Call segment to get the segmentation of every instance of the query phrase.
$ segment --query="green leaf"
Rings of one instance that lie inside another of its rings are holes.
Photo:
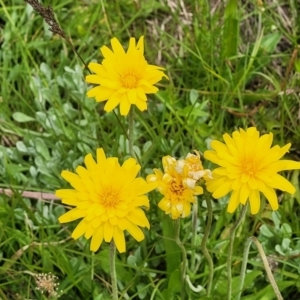
[[[37,137],[34,141],[35,143],[36,151],[43,156],[43,157],[46,161],[50,160],[51,157],[50,156],[49,150],[45,143],[42,139],[38,138]]]
[[[138,296],[140,299],[144,299],[147,295],[148,291],[148,289],[147,285],[143,283],[139,283],[138,285],[137,283]]]
[[[15,121],[21,123],[29,122],[31,121],[35,121],[35,119],[29,116],[28,116],[21,112],[14,112],[12,116]]]
[[[163,228],[164,244],[166,252],[167,272],[168,280],[170,280],[170,277],[173,272],[177,269],[178,269],[181,263],[181,252],[180,248],[174,240],[175,238],[175,223],[168,215],[164,215],[162,221]]]
[[[227,4],[225,9],[224,26],[223,34],[222,53],[222,57],[223,59],[227,59],[233,56],[236,56],[238,47],[239,31],[239,24],[237,15],[238,9],[238,1],[234,0],[229,0]]]
[[[181,288],[181,283],[180,272],[177,268],[171,275],[170,278],[168,285],[168,289],[169,293],[172,293],[169,296],[172,294],[180,292],[182,287]]]
[[[254,294],[248,296],[242,297],[242,300],[271,300],[276,299],[276,296],[274,291],[271,285],[268,285],[268,286],[260,290]],[[296,285],[294,281],[280,281],[276,283],[278,286],[280,291],[282,291],[288,287]]]
[[[256,270],[257,271],[253,271],[246,274],[245,278],[244,285],[243,289],[250,287],[254,280],[264,272],[260,271]],[[215,290],[216,293],[221,296],[225,296],[227,293],[228,286],[228,282],[227,279],[225,279],[218,282],[217,282]],[[240,276],[237,276],[232,279],[232,295],[234,296],[238,294],[239,290],[239,288]]]
[[[199,96],[199,94],[197,90],[191,89],[190,92],[190,96],[189,94],[190,101],[192,105],[196,102]]]
[[[274,233],[270,230],[266,224],[264,224],[260,227],[260,231],[263,236],[270,238],[274,236]]]
[[[295,68],[296,72],[298,72],[299,74],[300,70],[300,59],[299,59],[295,61]]]
[[[28,148],[26,146],[23,141],[17,141],[16,144],[16,146],[19,152],[26,153],[28,152]]]
[[[274,33],[264,36],[262,39],[260,46],[265,52],[269,53],[273,53],[277,46],[277,45],[281,39],[282,35],[280,32],[274,32]]]

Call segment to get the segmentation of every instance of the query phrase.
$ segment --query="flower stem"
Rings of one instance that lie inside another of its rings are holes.
[[[246,272],[247,263],[248,259],[249,252],[252,241],[252,239],[250,238],[248,238],[245,243],[243,254],[242,267],[241,265],[240,281],[239,290],[236,299],[239,300],[242,294],[242,289],[243,289]]]
[[[236,229],[238,228],[242,221],[247,209],[247,204],[245,205],[243,205],[241,212],[238,218],[234,224],[230,231],[230,238],[228,251],[227,264],[227,271],[228,285],[228,289],[227,296],[228,300],[231,300],[232,288],[232,268],[231,270],[232,263],[232,259],[233,247]]]
[[[180,219],[177,219],[175,223],[175,228],[176,226],[175,233],[175,240],[179,247],[180,247],[182,254],[181,274],[181,286],[182,284],[181,291],[181,299],[184,299],[185,293],[185,278],[187,262],[186,254],[186,250],[180,239]]]
[[[272,286],[278,300],[283,300],[283,298],[280,292],[273,275],[266,256],[262,246],[256,237],[253,236],[248,238],[245,244],[243,257],[243,261],[242,263],[240,281],[239,292],[237,296],[237,300],[239,300],[241,296],[245,278],[246,269],[250,247],[252,242],[255,244],[258,250],[260,255],[269,280]]]
[[[193,204],[192,215],[192,240],[191,238],[192,252],[191,257],[190,270],[194,273],[198,272],[197,271],[195,267],[196,263],[196,254],[195,256],[196,246],[197,228],[198,207],[198,202],[197,201]]]
[[[208,263],[209,270],[209,274],[207,288],[207,295],[208,297],[211,293],[212,284],[213,280],[214,272],[214,268],[213,261],[210,255],[206,246],[210,232],[212,223],[212,207],[211,200],[210,196],[206,195],[205,200],[206,198],[207,207],[208,211],[207,216],[207,223],[205,229],[204,234],[201,245],[202,251]]]
[[[110,273],[111,277],[112,293],[112,299],[114,300],[118,300],[118,295],[117,280],[116,273],[115,264],[116,248],[113,239],[110,243],[110,258],[109,256],[110,262]]]
[[[134,111],[133,106],[130,110],[129,114],[128,123],[128,133],[129,151],[130,155],[134,158],[136,158],[136,156],[133,147],[133,138],[134,120]]]

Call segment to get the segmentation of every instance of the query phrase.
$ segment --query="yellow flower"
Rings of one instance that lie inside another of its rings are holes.
[[[164,196],[158,205],[161,210],[165,211],[166,214],[170,214],[172,219],[183,218],[189,216],[191,209],[191,204],[196,202],[196,196],[203,193],[202,187],[196,185],[197,180],[194,180],[193,178],[183,175],[187,175],[186,171],[184,172],[183,170],[187,170],[184,165],[181,161],[179,166],[178,161],[174,158],[170,156],[165,156],[162,160],[164,171],[164,173],[158,169],[154,169],[154,173],[147,176],[146,180],[149,182],[157,183],[157,188],[160,193]]]
[[[100,102],[108,100],[104,108],[105,111],[110,112],[120,104],[120,109],[121,115],[127,115],[132,104],[136,105],[139,110],[143,111],[147,109],[147,98],[146,94],[152,94],[158,92],[158,88],[153,86],[164,77],[168,78],[163,72],[164,68],[153,65],[149,65],[145,59],[144,54],[144,38],[142,35],[137,44],[135,38],[130,38],[128,51],[126,53],[117,38],[113,38],[111,41],[112,50],[105,46],[100,49],[104,58],[102,64],[94,63],[90,63],[88,68],[96,74],[86,76],[86,82],[99,85],[88,91],[87,96],[92,98],[95,97],[96,101]]]
[[[280,160],[289,149],[292,144],[288,144],[281,148],[278,145],[271,147],[273,139],[273,133],[261,135],[254,126],[244,131],[243,129],[233,132],[232,137],[224,133],[223,137],[225,144],[216,140],[212,141],[211,146],[213,150],[209,150],[204,153],[205,158],[220,166],[212,172],[213,179],[206,181],[208,191],[212,193],[213,197],[219,199],[232,191],[228,206],[228,212],[233,213],[239,204],[245,205],[249,198],[251,213],[256,215],[260,208],[260,192],[264,195],[270,204],[273,210],[278,210],[278,201],[274,188],[291,194],[295,194],[295,187],[287,180],[277,173],[284,170],[300,169],[300,163],[289,160]]]
[[[193,154],[189,153],[188,154],[185,159],[181,159],[177,161],[175,169],[180,174],[184,177],[192,179],[196,181],[200,180],[202,178],[211,178],[211,171],[207,169],[203,169],[203,166],[200,157],[200,153],[196,150],[193,151],[197,154]]]
[[[125,252],[126,248],[124,234],[125,229],[138,241],[144,240],[144,235],[142,231],[139,227],[150,227],[148,220],[140,207],[144,206],[149,209],[149,202],[148,197],[144,195],[155,188],[157,185],[147,183],[143,178],[136,178],[141,166],[132,158],[127,159],[122,166],[118,163],[118,159],[114,157],[106,158],[105,153],[101,147],[97,151],[97,162],[94,161],[91,154],[86,155],[84,160],[86,168],[79,166],[75,169],[77,174],[68,171],[64,171],[60,174],[65,180],[69,182],[74,189],[61,189],[56,191],[56,196],[62,199],[62,203],[76,207],[64,214],[59,219],[60,223],[70,222],[80,218],[83,218],[72,233],[72,238],[77,239],[83,235],[88,239],[92,237],[90,248],[91,251],[97,251],[102,243],[102,241],[109,242],[113,239],[117,248],[120,253]]]

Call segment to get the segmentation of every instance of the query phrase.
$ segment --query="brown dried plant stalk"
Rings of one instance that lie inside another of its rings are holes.
[[[90,72],[89,68],[80,55],[77,51],[73,44],[59,25],[55,18],[54,14],[53,9],[50,5],[46,7],[41,4],[38,0],[25,0],[28,4],[32,6],[32,7],[36,12],[40,14],[40,15],[45,21],[49,26],[49,30],[55,34],[57,34],[67,41],[68,43],[72,48],[75,53],[87,69]]]

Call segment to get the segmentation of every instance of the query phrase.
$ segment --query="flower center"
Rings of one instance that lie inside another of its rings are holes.
[[[242,165],[242,172],[247,174],[247,175],[251,176],[255,175],[256,171],[256,167],[254,162],[252,161],[244,161]]]
[[[138,83],[138,77],[133,74],[127,74],[121,78],[121,80],[123,87],[131,89],[132,88],[136,88]]]
[[[171,194],[171,198],[173,201],[176,200],[178,201],[183,194],[185,188],[184,187],[181,183],[176,180],[174,180],[170,183],[169,188],[169,193]]]
[[[101,194],[100,198],[101,200],[101,204],[107,208],[109,207],[112,208],[116,206],[119,201],[119,196],[117,192],[111,189],[107,189]]]

